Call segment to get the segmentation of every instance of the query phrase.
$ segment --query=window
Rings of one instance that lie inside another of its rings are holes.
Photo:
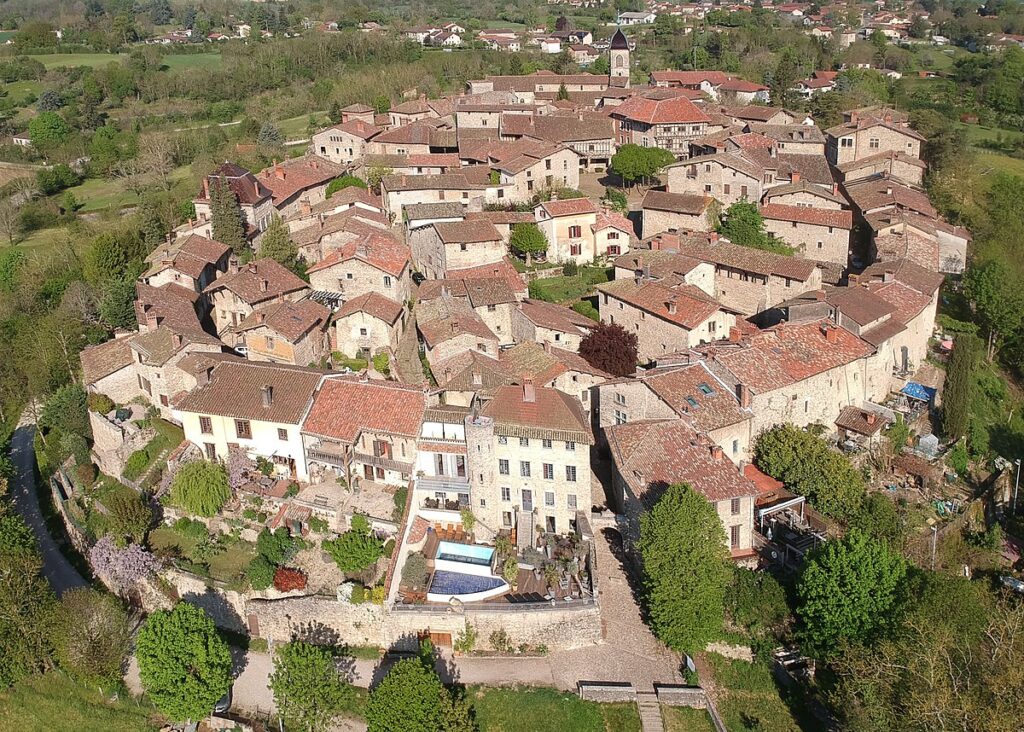
[[[730,184],[724,184],[723,187],[723,193],[727,195],[730,194]]]
[[[704,192],[710,194],[712,191],[712,187],[709,183],[704,186]]]
[[[542,463],[543,471],[543,476],[545,480],[554,480],[554,473],[553,464],[547,463]]]
[[[508,528],[512,526],[512,513],[507,511],[502,512],[502,521],[503,527]]]
[[[577,225],[573,225],[568,227],[568,236],[571,238],[581,238],[581,226]]]
[[[821,241],[817,241],[817,249],[821,250],[822,248],[823,250],[823,242]]]
[[[690,407],[695,408],[698,406],[698,403],[694,397],[688,395],[685,398],[685,400]]]
[[[286,429],[282,428],[278,428],[277,433],[279,441],[288,441],[288,433]]]
[[[391,276],[385,275],[384,278],[384,286],[389,289],[392,285],[392,280]]]
[[[740,513],[741,505],[741,498],[732,498],[730,508],[732,515],[737,515]]]
[[[732,443],[732,451],[734,455],[739,453],[739,448],[740,444],[738,439],[734,439]]]
[[[576,446],[575,442],[566,442],[565,445],[565,449],[568,451],[575,451],[576,447]]]
[[[578,256],[581,254],[582,248],[580,243],[571,243],[570,246],[570,252],[571,256]]]
[[[350,273],[346,273],[346,279],[351,280],[355,279],[353,273],[349,272]]]
[[[880,147],[880,143],[879,138],[869,138],[869,148],[873,149],[877,149]]]
[[[531,477],[531,466],[529,461],[520,461],[520,473],[521,477]]]
[[[616,425],[626,424],[627,420],[627,417],[625,413],[615,409],[614,414],[614,420]]]
[[[577,496],[574,494],[567,494],[567,507],[571,510],[575,510],[577,507]]]
[[[464,252],[468,250],[468,245],[465,243],[461,243],[460,246],[460,251]]]
[[[569,482],[577,482],[577,471],[576,466],[568,465],[566,467],[566,480]]]
[[[499,459],[499,475],[509,475],[509,461],[506,459]]]
[[[713,393],[713,391],[710,386],[706,383],[702,383],[698,384],[698,389],[702,394],[709,395]]]
[[[607,239],[610,240],[617,240],[619,237],[619,233],[614,231],[607,233]]]
[[[740,531],[741,527],[739,525],[735,525],[730,528],[730,547],[733,549],[738,549],[740,545]]]
[[[480,500],[480,506],[482,507],[486,507],[486,499],[482,498]]]
[[[542,443],[543,448],[547,449],[551,449],[552,447],[552,440],[550,439],[544,439],[543,438]]]
[[[614,399],[615,403],[621,405],[626,405],[626,396],[622,393],[616,392]]]
[[[363,337],[367,336],[368,332],[366,328],[360,328],[360,336],[364,336]]]
[[[201,416],[199,419],[201,432],[203,434],[212,434],[212,421],[210,417],[205,416]]]
[[[519,439],[519,443],[520,447],[528,447],[529,445],[529,438],[522,437],[520,438]]]
[[[207,459],[213,461],[217,459],[216,446],[212,443],[204,443],[204,448]]]
[[[506,436],[499,436],[498,439],[498,444],[501,445],[507,445],[507,441],[508,441]]]
[[[545,506],[552,507],[555,505],[555,495],[553,491],[545,491]]]
[[[853,139],[849,137],[845,137],[840,139],[840,147],[846,148],[853,147]]]
[[[511,502],[511,491],[510,487],[506,486],[501,486],[501,500],[504,502]]]
[[[235,428],[236,436],[241,439],[252,439],[251,426],[249,420],[235,420]]]

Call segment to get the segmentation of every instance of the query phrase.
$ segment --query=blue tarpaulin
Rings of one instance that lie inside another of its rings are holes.
[[[901,392],[911,398],[931,403],[937,392],[935,388],[928,387],[916,382],[908,382],[901,390]]]

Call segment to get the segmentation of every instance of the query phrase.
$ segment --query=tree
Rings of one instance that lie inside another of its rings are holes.
[[[141,272],[145,246],[141,238],[135,230],[122,229],[102,234],[94,238],[90,243],[85,253],[83,271],[86,281],[98,286],[116,280],[133,280]]]
[[[721,521],[712,505],[686,483],[670,485],[650,512],[641,517],[639,549],[643,560],[643,584],[653,632],[670,648],[691,653],[701,649],[721,632],[724,616],[724,594],[728,573],[725,534]]]
[[[116,279],[108,282],[104,288],[102,297],[99,303],[98,313],[103,322],[111,328],[134,329],[137,325],[137,317],[134,305],[136,294],[135,281],[128,279]]]
[[[435,732],[443,728],[442,697],[447,694],[436,672],[418,659],[403,659],[395,664],[376,688],[371,691],[366,708],[366,719],[369,732]]]
[[[370,532],[368,523],[364,517],[357,515],[353,517],[351,528],[337,539],[322,542],[322,548],[329,553],[343,572],[357,572],[367,568],[383,556],[383,542]]]
[[[661,148],[642,147],[631,143],[620,146],[611,160],[611,167],[627,184],[634,184],[639,181],[647,182],[649,178],[656,176],[662,168],[674,162],[675,158],[672,153]]]
[[[309,732],[323,732],[328,729],[336,718],[349,707],[354,697],[351,686],[341,676],[328,649],[297,640],[279,647],[274,654],[274,670],[270,677],[269,685],[280,715],[288,725]]]
[[[831,540],[810,555],[797,584],[798,615],[803,624],[802,634],[808,651],[818,657],[827,658],[836,653],[842,641],[867,642],[891,619],[891,614],[898,602],[906,575],[906,565],[903,559],[883,544],[874,541],[861,531],[853,530],[841,540]]]
[[[970,333],[961,333],[956,336],[947,371],[943,394],[942,415],[942,431],[948,441],[955,442],[967,434],[977,368],[982,346],[980,338]]]
[[[514,225],[510,236],[509,243],[510,248],[525,258],[527,265],[531,264],[533,255],[546,254],[549,244],[545,236],[536,224],[530,223],[520,223]]]
[[[368,187],[367,183],[359,177],[350,174],[346,174],[334,179],[329,183],[325,191],[325,198],[329,199],[338,191],[348,187],[357,187],[366,190]]]
[[[71,135],[71,131],[67,123],[58,113],[51,111],[44,111],[37,115],[29,122],[28,131],[30,139],[34,147],[45,153],[65,143]]]
[[[177,471],[171,484],[170,493],[172,501],[177,505],[196,515],[208,517],[216,514],[231,497],[231,491],[224,468],[218,464],[205,461],[188,462]]]
[[[604,55],[601,55],[595,60],[590,69],[591,73],[598,75],[608,75],[610,72],[610,65],[608,57]]]
[[[212,231],[214,239],[230,247],[237,256],[247,249],[247,242],[242,222],[242,215],[237,198],[224,178],[217,178],[210,185]]]
[[[793,250],[767,232],[757,203],[744,200],[732,204],[726,211],[718,227],[718,232],[733,243],[786,255],[792,254]]]
[[[161,610],[151,614],[140,630],[136,642],[136,654],[143,688],[159,710],[174,720],[198,720],[212,712],[214,705],[230,689],[232,662],[228,646],[218,633],[212,621],[202,609],[180,601],[171,611]]]
[[[379,189],[382,178],[393,174],[393,169],[383,165],[373,165],[367,170],[366,177],[366,181],[369,186],[375,190]]]
[[[279,147],[283,144],[284,140],[281,130],[269,122],[264,122],[259,131],[257,138],[257,144],[262,147],[267,148]]]
[[[637,369],[638,339],[635,333],[627,331],[618,324],[601,322],[596,324],[582,340],[579,349],[579,354],[591,365],[618,377],[632,375]]]
[[[105,578],[116,592],[123,592],[140,580],[160,570],[160,564],[154,555],[138,544],[130,544],[123,548],[118,547],[110,536],[103,536],[89,549],[89,562],[95,572]]]
[[[860,530],[872,539],[883,543],[894,551],[901,552],[905,544],[907,529],[904,520],[897,509],[894,501],[881,493],[876,492],[868,495],[862,503],[859,510],[851,517],[848,525],[850,529]]]
[[[569,100],[569,94],[567,89],[564,83],[559,86],[557,93],[556,100]]]
[[[298,260],[298,250],[291,238],[289,228],[279,216],[275,214],[263,235],[260,241],[260,257],[272,259],[288,269],[294,271]]]
[[[90,588],[76,588],[65,593],[60,600],[58,613],[59,621],[55,638],[56,658],[61,667],[83,682],[115,685],[121,682],[124,662],[131,649],[131,638],[134,622],[117,598]]]
[[[107,532],[119,547],[131,543],[141,544],[144,540],[152,519],[152,512],[149,506],[139,494],[132,490],[128,489],[113,492],[103,500],[103,505],[107,510],[109,519]]]
[[[298,550],[298,541],[291,536],[288,528],[282,527],[272,531],[264,527],[257,538],[257,553],[273,565],[282,565],[291,559]]]
[[[767,572],[755,571],[741,567],[732,567],[732,576],[725,590],[725,606],[726,614],[731,623],[744,628],[754,634],[778,630],[788,618],[789,610],[785,590],[776,578]]]
[[[78,384],[69,384],[57,390],[45,403],[39,415],[39,426],[46,430],[58,429],[85,437],[91,437],[87,405],[87,395],[84,389]]]
[[[789,106],[789,101],[793,95],[791,90],[798,77],[798,68],[792,49],[786,47],[781,53],[774,69],[766,74],[765,83],[769,88],[771,104],[777,107],[784,107]]]
[[[371,106],[373,107],[376,114],[385,114],[391,109],[391,100],[387,95],[381,94],[374,98]]]
[[[1024,320],[1024,291],[1020,286],[1020,280],[1003,258],[999,257],[989,260],[970,268],[965,276],[964,286],[966,294],[975,306],[976,312],[983,326],[988,332],[987,356],[989,361],[994,358],[1003,340],[1019,330]]]

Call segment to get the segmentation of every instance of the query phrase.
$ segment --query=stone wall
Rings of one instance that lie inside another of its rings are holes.
[[[601,703],[627,703],[636,701],[636,691],[632,684],[627,682],[594,682],[580,681],[577,686],[581,699]]]
[[[656,690],[659,703],[669,706],[682,706],[703,709],[708,708],[708,698],[704,689],[698,686],[656,685]]]

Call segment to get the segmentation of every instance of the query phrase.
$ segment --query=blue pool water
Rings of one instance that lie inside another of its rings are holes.
[[[505,584],[500,578],[459,573],[438,570],[434,573],[432,582],[429,590],[430,594],[445,595],[465,595],[492,590],[500,587]]]
[[[494,552],[494,548],[480,545],[473,545],[442,541],[438,544],[437,559],[460,562],[482,566],[489,566]]]

